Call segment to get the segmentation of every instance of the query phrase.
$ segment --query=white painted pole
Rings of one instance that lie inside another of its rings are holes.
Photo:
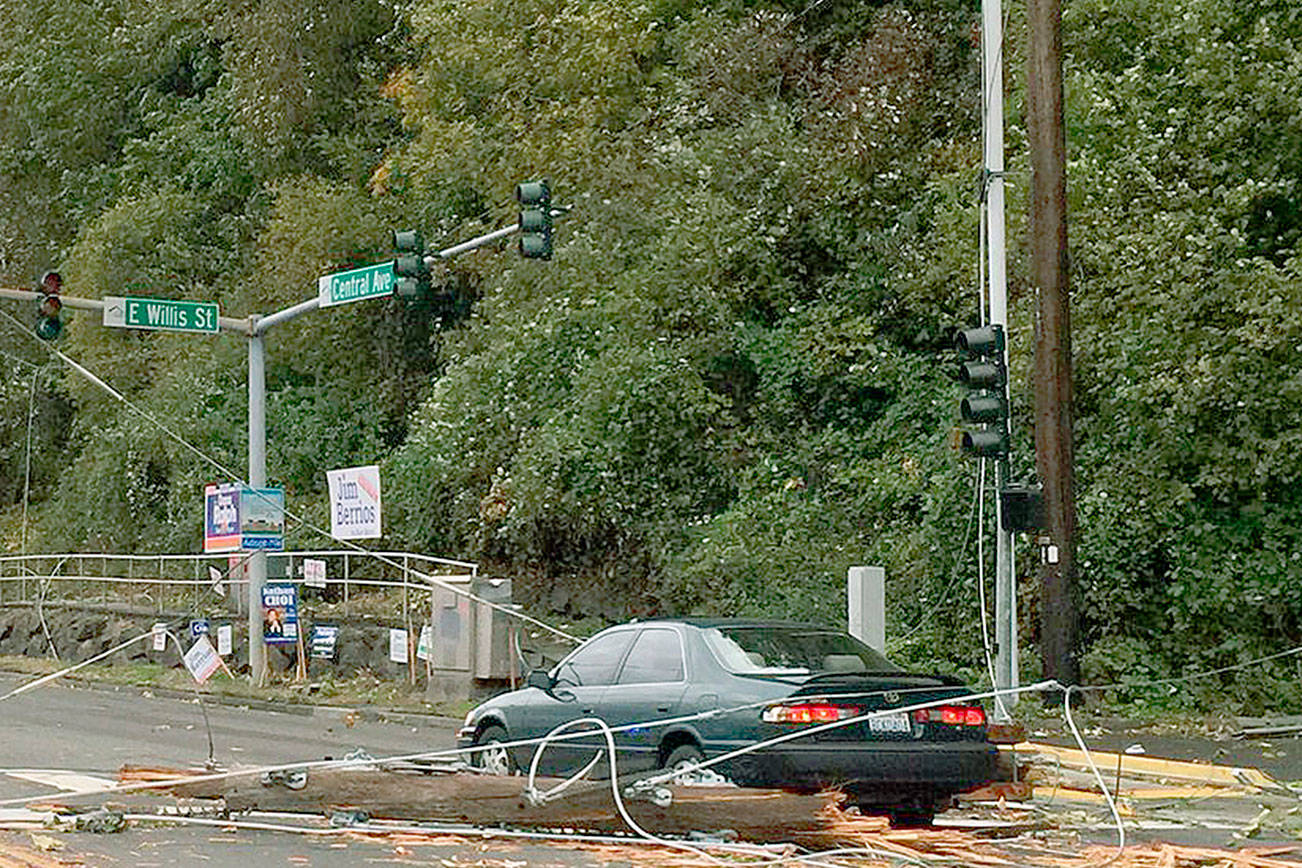
[[[1008,327],[1005,218],[1002,47],[1003,41],[1001,0],[982,0],[982,63],[983,145],[985,176],[988,289],[990,323],[1003,326],[1005,334],[1004,365],[1008,370],[1008,344],[1012,341]],[[1003,530],[1001,499],[998,494],[1010,481],[1007,459],[996,462],[996,658],[995,687],[1001,691],[1018,687],[1016,616],[1017,611],[1012,534]],[[1003,723],[1011,719],[1005,706],[1013,703],[1015,695],[996,697],[995,718]],[[1005,383],[1005,400],[1010,398],[1009,387]]]

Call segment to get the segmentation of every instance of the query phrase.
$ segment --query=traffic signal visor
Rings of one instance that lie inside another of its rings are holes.
[[[958,332],[955,339],[956,347],[959,351],[974,357],[988,356],[1002,353],[1005,345],[1003,328],[995,323],[977,328],[962,330]]]

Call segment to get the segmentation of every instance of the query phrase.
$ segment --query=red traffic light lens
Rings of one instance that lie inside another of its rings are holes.
[[[62,279],[60,274],[55,271],[49,271],[44,274],[41,279],[41,286],[43,291],[48,294],[58,294],[62,288]]]

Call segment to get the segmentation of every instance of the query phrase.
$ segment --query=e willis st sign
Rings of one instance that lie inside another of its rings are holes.
[[[115,297],[105,296],[103,300],[103,325],[112,327],[178,331],[214,334],[219,331],[219,308],[216,302],[189,301],[132,297]]]

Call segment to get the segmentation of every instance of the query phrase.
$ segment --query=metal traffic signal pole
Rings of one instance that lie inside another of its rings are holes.
[[[245,319],[218,316],[217,325],[220,330],[245,336],[248,341],[248,487],[255,489],[266,487],[266,403],[264,335],[270,328],[322,307],[321,292],[316,296],[270,315],[252,315]],[[248,623],[250,678],[255,685],[262,686],[266,671],[266,659],[261,604],[262,589],[266,580],[266,552],[255,549],[248,558]],[[518,223],[424,256],[425,262],[430,266],[440,260],[479,248],[520,231]],[[107,303],[102,299],[87,299],[59,295],[61,304],[67,308],[104,311]],[[46,295],[35,291],[0,288],[0,298],[40,303]],[[548,217],[562,217],[567,212],[562,209],[548,210]],[[376,265],[363,271],[383,270]],[[394,276],[390,266],[389,277]]]
[[[266,417],[264,335],[270,328],[320,308],[322,304],[322,292],[317,295],[290,307],[266,316],[253,315],[247,320],[248,352],[248,415],[249,433],[248,456],[248,485],[255,489],[266,486]],[[248,561],[248,622],[250,673],[252,683],[262,686],[266,670],[266,662],[261,603],[262,589],[266,581],[266,553],[259,550],[252,553]],[[508,236],[520,230],[519,224],[505,227],[423,257],[428,268],[438,261],[476,249]],[[389,275],[391,279],[395,276],[391,268]]]
[[[990,323],[1002,327],[1006,336],[1011,336],[1008,326],[1005,223],[1003,93],[1002,61],[1003,27],[1000,0],[982,0],[982,83],[984,179],[983,189],[986,206],[983,210],[987,243],[987,268]],[[1004,529],[1002,492],[1010,480],[1008,457],[1004,454],[995,460],[996,478],[996,535],[995,618],[996,648],[994,681],[996,690],[1013,690],[1019,686],[1017,614],[1013,533]],[[1006,707],[1015,704],[1017,693],[996,695],[995,718],[1002,723],[1011,719]],[[1008,370],[1008,339],[1002,349],[1004,370]],[[1006,403],[1010,396],[1008,380],[1005,376],[1004,396]]]

